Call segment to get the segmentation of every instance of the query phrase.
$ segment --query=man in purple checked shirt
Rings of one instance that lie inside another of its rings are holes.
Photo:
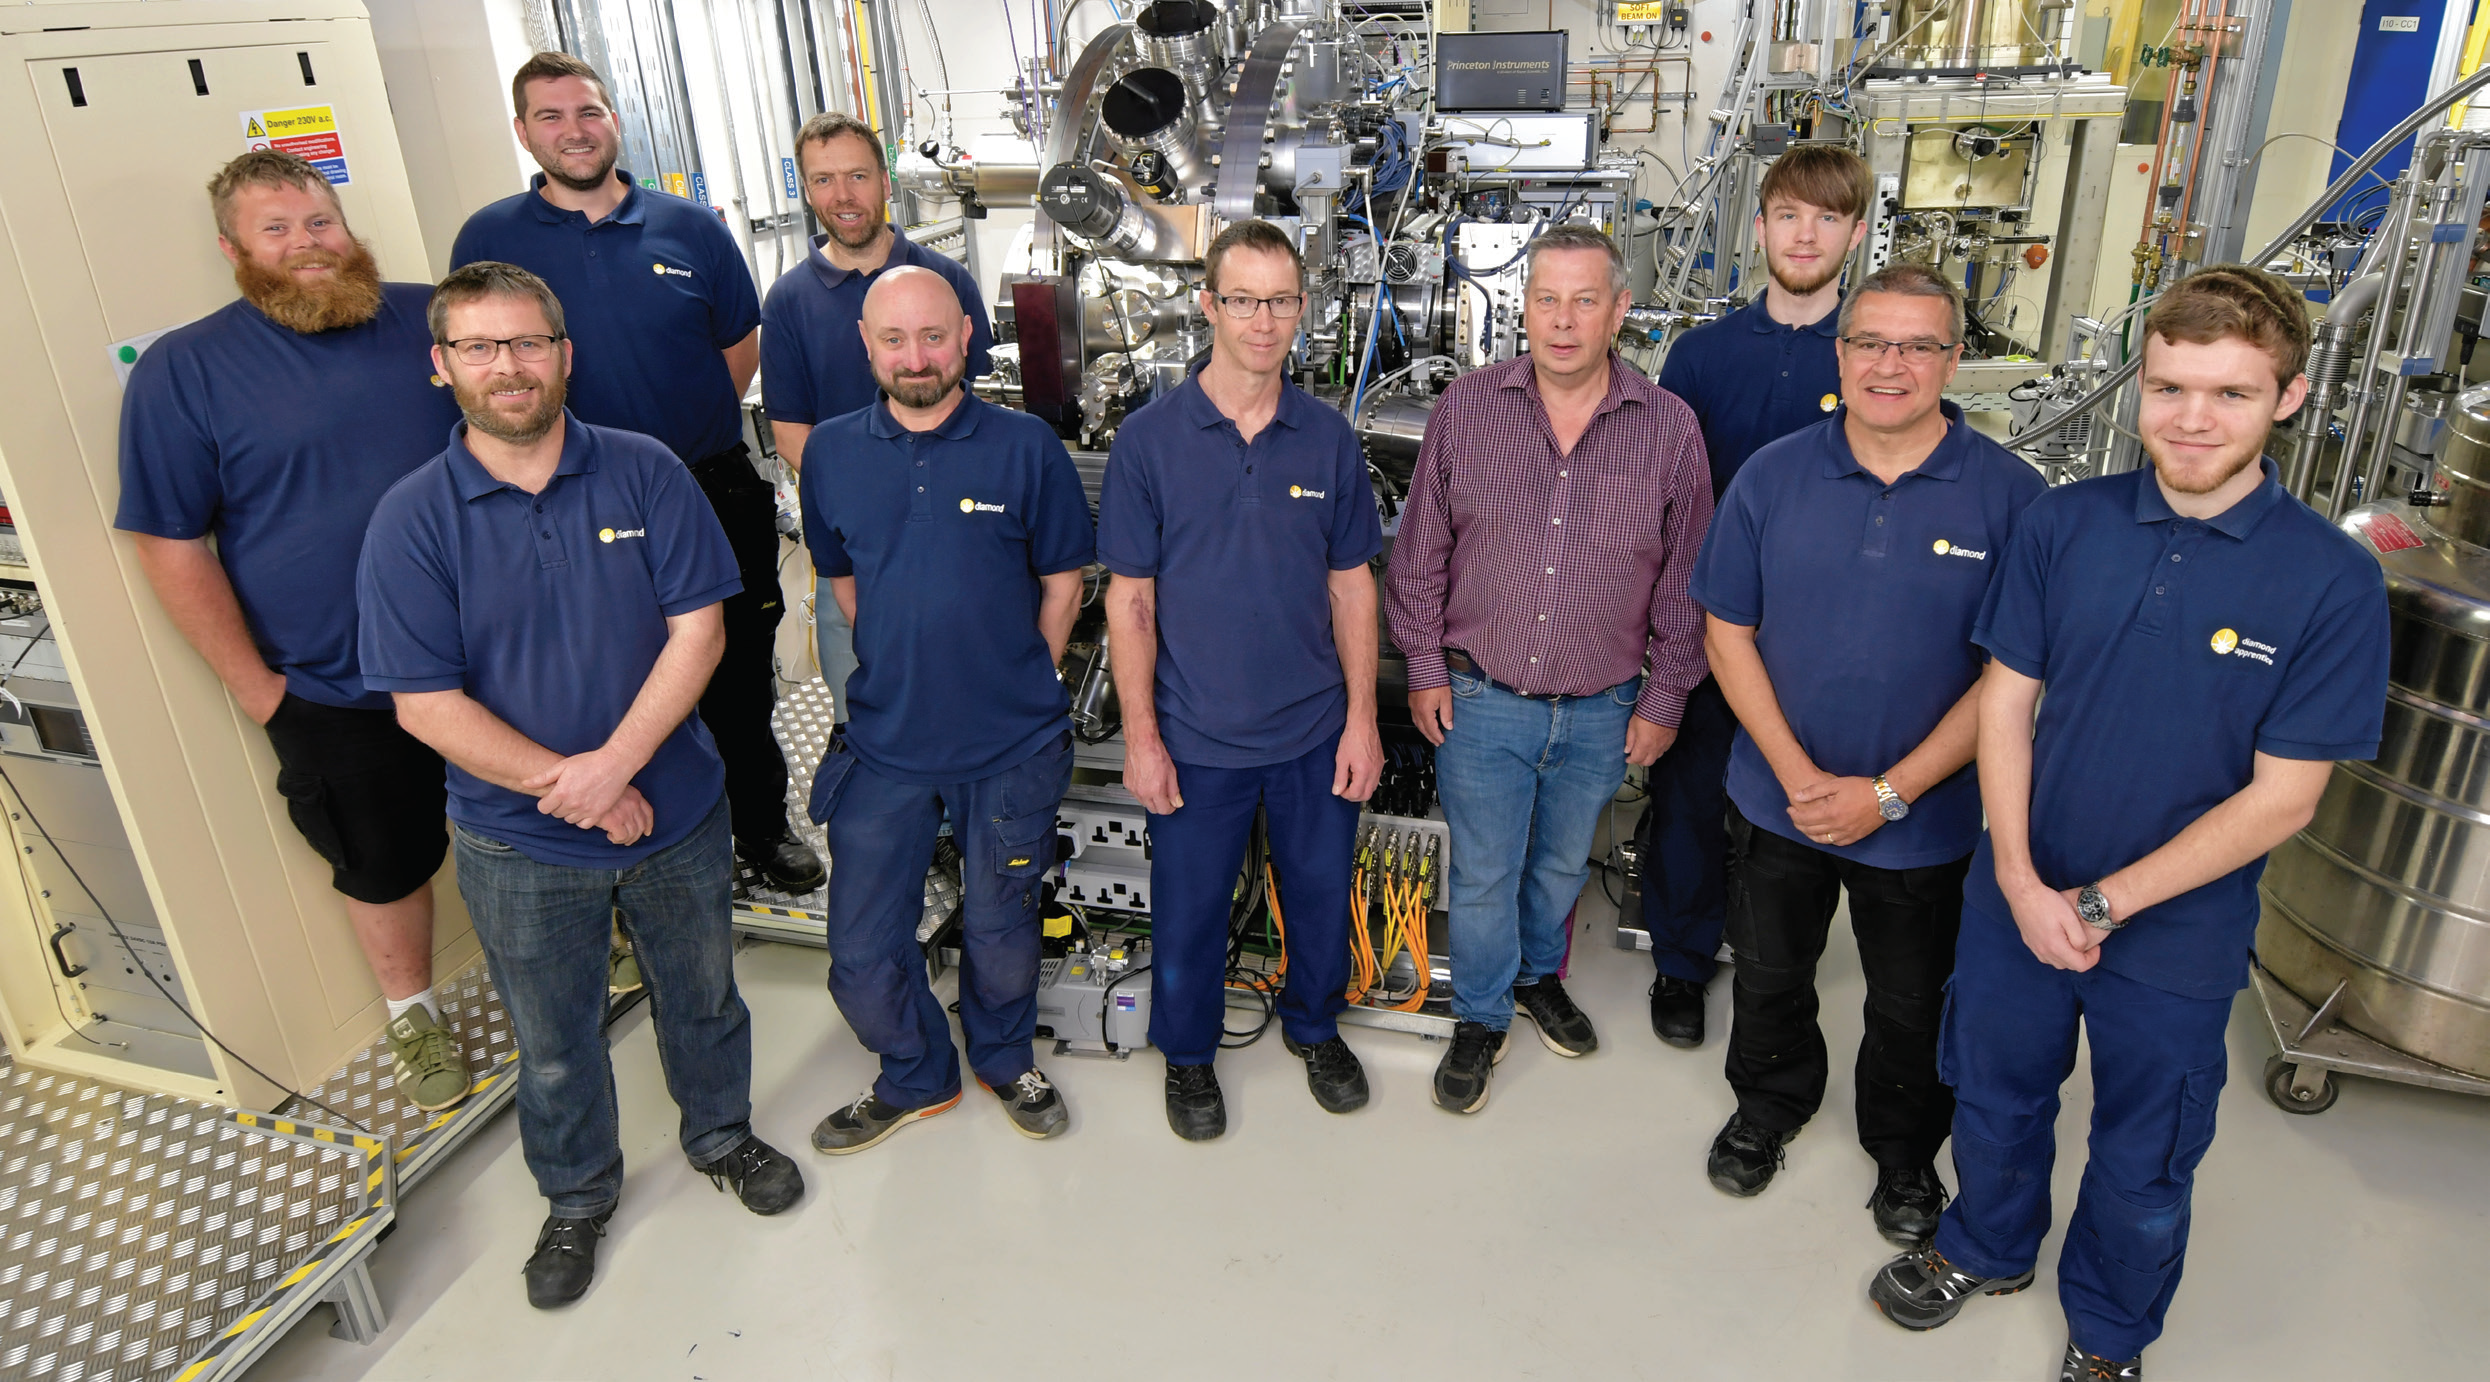
[[[1629,762],[1647,767],[1671,747],[1688,693],[1706,674],[1701,612],[1687,597],[1689,574],[1713,513],[1708,463],[1692,410],[1616,358],[1611,345],[1628,306],[1625,260],[1611,239],[1589,226],[1569,223],[1544,229],[1529,245],[1524,315],[1530,354],[1459,378],[1444,394],[1427,428],[1386,581],[1385,607],[1393,640],[1408,658],[1410,713],[1437,749],[1437,783],[1452,837],[1450,897],[1455,1036],[1433,1079],[1435,1102],[1460,1114],[1482,1109],[1517,1005],[1556,1054],[1577,1058],[1598,1048],[1593,1025],[1560,987],[1567,918],[1586,878],[1591,837]]]

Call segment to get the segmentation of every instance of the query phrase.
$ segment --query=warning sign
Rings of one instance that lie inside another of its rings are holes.
[[[345,185],[351,181],[332,105],[320,105],[294,108],[251,110],[240,112],[246,147],[253,150],[273,148],[298,155],[313,164],[332,185]]]

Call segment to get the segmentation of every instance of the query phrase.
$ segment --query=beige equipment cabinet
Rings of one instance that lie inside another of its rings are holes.
[[[44,685],[83,718],[83,738],[0,733],[0,762],[21,792],[4,796],[10,862],[0,866],[0,1035],[23,1062],[234,1107],[273,1108],[285,1093],[200,1036],[142,976],[60,861],[67,857],[202,1024],[277,1082],[301,1090],[335,1070],[376,1035],[386,1014],[326,865],[299,839],[273,786],[275,766],[264,732],[244,715],[156,603],[126,535],[114,532],[121,347],[214,310],[236,296],[202,189],[217,167],[247,148],[245,113],[328,107],[349,180],[337,189],[351,228],[372,246],[387,279],[427,281],[427,264],[368,20],[354,0],[125,0],[121,3],[0,6],[0,363],[9,384],[0,414],[0,477],[27,563],[0,573],[37,587],[53,626],[66,682]],[[463,965],[476,945],[446,864],[436,883],[438,973]],[[59,853],[24,816],[41,814]],[[318,134],[317,117],[287,127]]]

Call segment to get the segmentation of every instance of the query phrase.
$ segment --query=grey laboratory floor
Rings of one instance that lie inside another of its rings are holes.
[[[1610,947],[1611,910],[1595,875],[1580,910],[1570,988],[1601,1027],[1601,1051],[1565,1061],[1521,1030],[1484,1112],[1460,1119],[1431,1105],[1426,1084],[1442,1045],[1402,1034],[1351,1029],[1376,1091],[1370,1107],[1346,1118],[1319,1112],[1276,1036],[1221,1058],[1231,1129],[1221,1142],[1189,1146],[1166,1130],[1159,1060],[1041,1059],[1073,1109],[1068,1136],[1027,1142],[973,1085],[961,1106],[861,1155],[830,1160],[808,1149],[811,1124],[865,1087],[874,1069],[829,1002],[820,951],[758,943],[738,964],[755,1023],[755,1124],[805,1168],[808,1196],[782,1218],[755,1219],[683,1164],[644,1006],[615,1031],[629,1181],[587,1298],[554,1314],[528,1308],[518,1274],[543,1214],[506,1116],[411,1196],[373,1268],[391,1324],[370,1347],[326,1337],[316,1315],[255,1368],[252,1379],[923,1379],[2052,1378],[2063,1341],[2050,1237],[2037,1290],[1975,1302],[1935,1334],[1906,1334],[1863,1302],[1868,1277],[1891,1254],[1863,1210],[1874,1170],[1854,1141],[1846,1073],[1863,991],[1853,945],[1838,933],[1821,984],[1835,1088],[1767,1193],[1743,1202],[1714,1191],[1701,1174],[1707,1143],[1733,1105],[1720,1075],[1728,977],[1713,985],[1711,1041],[1694,1053],[1661,1046],[1646,1022],[1647,958]],[[2479,1378],[2490,1348],[2490,1102],[2352,1079],[2330,1113],[2287,1117],[2258,1090],[2268,1044],[2253,998],[2243,995],[2232,1026],[2232,1076],[2196,1195],[2191,1253],[2164,1339],[2145,1356],[2153,1379]],[[2082,1073],[2068,1088],[2056,1197],[2071,1206],[2090,1101]]]

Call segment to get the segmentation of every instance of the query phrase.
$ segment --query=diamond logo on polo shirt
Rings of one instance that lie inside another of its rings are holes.
[[[652,265],[654,273],[659,276],[679,276],[689,278],[694,276],[692,272],[688,270],[667,265],[661,262],[657,262]]]
[[[607,526],[599,531],[598,538],[601,543],[609,544],[619,539],[645,538],[645,528],[629,530],[618,530]]]
[[[999,514],[1006,512],[1006,506],[1002,504],[983,503],[964,497],[959,504],[960,511],[964,514],[972,514],[982,512]]]
[[[1293,498],[1325,499],[1327,496],[1325,491],[1307,488],[1292,484],[1289,488],[1289,495]]]
[[[1829,392],[1822,395],[1819,401],[1820,410],[1826,413],[1834,412],[1837,408],[1840,400],[1836,393]]]
[[[2211,638],[2211,649],[2218,655],[2233,656],[2258,662],[2271,667],[2279,651],[2276,647],[2240,635],[2230,628],[2221,628]]]
[[[1941,556],[1952,556],[1984,561],[1988,554],[1986,551],[1967,548],[1941,538],[1934,541],[1931,548],[1935,554]]]

